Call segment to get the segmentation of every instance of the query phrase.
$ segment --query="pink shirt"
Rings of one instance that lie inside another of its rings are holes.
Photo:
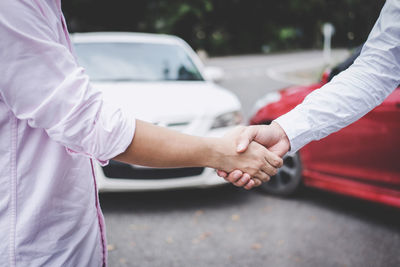
[[[72,50],[61,9],[60,0],[0,0],[0,7],[0,208],[0,266],[101,266],[106,263],[106,246],[104,221],[99,205],[92,159],[103,163],[124,151],[132,140],[135,126],[135,118],[128,117],[119,109],[104,102],[101,93],[90,86],[89,78],[78,64]]]

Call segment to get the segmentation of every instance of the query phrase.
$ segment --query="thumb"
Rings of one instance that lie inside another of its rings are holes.
[[[250,143],[251,142],[253,141],[257,133],[255,128],[250,126],[248,126],[239,136],[237,140],[237,147],[236,151],[239,153],[246,151]]]
[[[249,144],[249,140],[247,139],[241,139],[243,140],[239,140],[237,147],[237,152],[241,153],[247,150],[247,148]]]

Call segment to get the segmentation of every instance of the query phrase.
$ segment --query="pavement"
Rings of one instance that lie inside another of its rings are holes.
[[[256,190],[248,191],[229,185],[209,189],[137,193],[102,193],[100,198],[106,221],[109,256],[109,266],[172,267],[207,267],[211,266],[248,267],[264,266],[279,267],[328,267],[332,266],[351,267],[400,267],[400,210],[356,199],[311,189],[304,188],[292,198],[278,198],[266,195]],[[309,51],[297,53],[270,55],[251,55],[207,59],[206,64],[223,68],[226,75],[221,85],[235,92],[242,102],[246,118],[250,116],[253,103],[266,93],[299,82],[298,78],[311,81],[319,78],[311,73],[317,73],[324,68],[321,51]],[[334,60],[339,60],[347,55],[345,50],[334,50],[333,55]],[[307,66],[305,73],[303,66]]]
[[[268,196],[256,191],[250,192],[229,185],[212,189],[143,193],[125,193],[101,194],[101,202],[105,215],[108,232],[110,266],[170,267],[193,267],[222,266],[252,267],[260,266],[283,267],[340,267],[391,267],[400,266],[400,211],[394,209],[369,203],[361,200],[334,195],[326,192],[305,189],[293,198],[285,199]]]

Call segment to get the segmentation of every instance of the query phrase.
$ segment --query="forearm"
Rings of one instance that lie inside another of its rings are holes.
[[[400,82],[399,74],[400,68],[400,27],[397,22],[400,15],[400,5],[398,1],[387,1],[384,8],[359,57],[351,67],[337,76],[329,83],[307,96],[303,103],[299,105],[293,110],[279,118],[276,121],[284,130],[289,138],[293,152],[299,149],[311,141],[320,139],[354,122],[378,105],[393,91]]]
[[[216,168],[218,156],[218,143],[216,138],[208,138],[192,136],[184,134],[138,120],[137,119],[136,126],[135,135],[131,143],[125,152],[115,157],[115,160],[121,161],[132,164],[155,167],[192,167],[203,166]]]
[[[293,153],[310,142],[315,140],[319,140],[343,128],[356,121],[382,102],[396,87],[397,82],[393,82],[388,85],[369,72],[360,70],[358,66],[353,66],[341,74],[328,84],[310,94],[303,102],[291,111],[275,120],[284,130],[288,137],[292,148]]]

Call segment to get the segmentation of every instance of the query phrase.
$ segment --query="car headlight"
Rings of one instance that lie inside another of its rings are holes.
[[[211,129],[233,126],[241,124],[243,121],[243,116],[241,112],[239,111],[235,111],[231,112],[225,113],[216,117],[212,125]]]
[[[281,94],[278,92],[272,92],[268,93],[256,102],[251,113],[251,114],[255,114],[259,109],[271,103],[278,102],[281,98]]]

